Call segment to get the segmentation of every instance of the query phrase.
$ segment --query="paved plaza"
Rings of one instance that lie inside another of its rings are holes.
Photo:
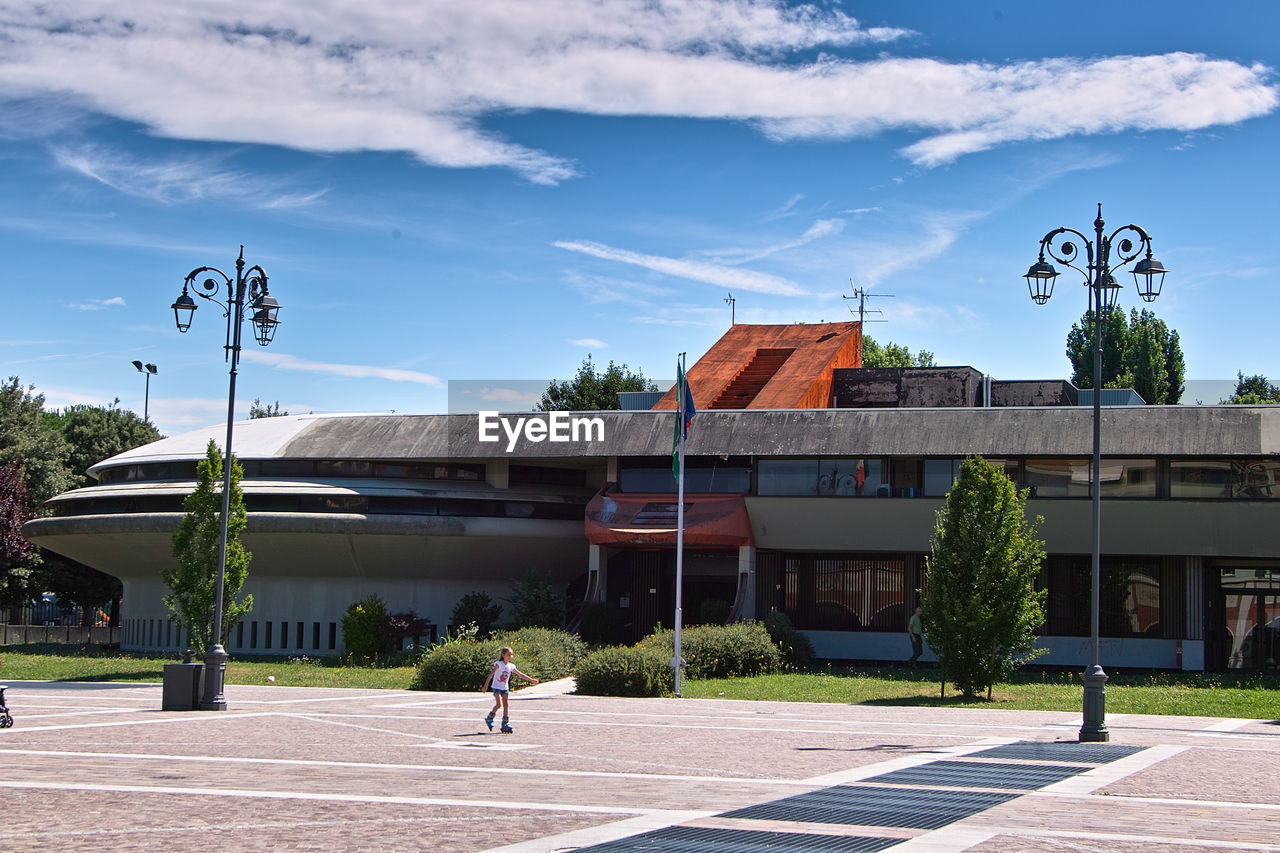
[[[1115,851],[1280,850],[1280,722],[1109,714],[1111,744],[1074,744],[1080,715],[1068,713],[674,699],[614,699],[572,695],[569,681],[536,685],[512,697],[513,734],[488,733],[482,720],[492,701],[482,694],[228,686],[226,712],[163,712],[159,684],[84,684],[9,682],[7,697],[16,725],[0,731],[0,850],[7,851],[482,851],[827,851]]]

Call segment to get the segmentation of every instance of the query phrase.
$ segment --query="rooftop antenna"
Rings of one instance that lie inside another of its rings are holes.
[[[853,296],[843,296],[844,299],[858,299],[857,315],[859,319],[859,352],[861,353],[863,349],[864,326],[866,322],[889,322],[885,319],[866,319],[866,314],[882,314],[883,312],[877,309],[867,309],[865,306],[867,297],[883,297],[894,298],[893,294],[870,293],[865,289],[857,287],[850,278],[850,283],[853,290]]]
[[[735,307],[736,301],[731,292],[729,292],[727,297],[723,301],[731,306],[731,326],[736,324],[736,320]]]

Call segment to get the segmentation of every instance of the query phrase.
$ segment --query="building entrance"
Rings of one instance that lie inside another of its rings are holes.
[[[1244,671],[1274,672],[1280,669],[1280,568],[1222,568],[1218,610],[1223,620],[1219,657],[1220,668]]]
[[[609,555],[606,599],[609,607],[611,642],[627,644],[634,643],[653,631],[658,623],[670,629],[674,623],[675,589],[675,549],[624,549]],[[727,619],[736,592],[737,570],[737,551],[685,549],[683,570],[682,622],[686,626]]]

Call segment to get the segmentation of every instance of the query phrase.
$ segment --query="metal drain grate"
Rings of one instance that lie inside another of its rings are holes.
[[[938,761],[916,767],[898,770],[863,781],[910,785],[1033,790],[1076,775],[1089,769],[1081,766],[1007,764],[954,761]]]
[[[1146,748],[1137,746],[1064,742],[1020,742],[1000,746],[974,753],[971,757],[1019,759],[1102,764],[1117,760],[1139,752]]]
[[[935,829],[1008,801],[1018,795],[992,792],[945,791],[849,786],[837,786],[728,812],[723,817],[817,823]]]
[[[675,826],[580,849],[579,853],[594,851],[601,853],[629,853],[633,851],[661,851],[665,853],[778,853],[782,851],[804,851],[813,853],[857,853],[876,851],[901,843],[902,839],[849,836],[817,835],[798,833],[767,832]]]

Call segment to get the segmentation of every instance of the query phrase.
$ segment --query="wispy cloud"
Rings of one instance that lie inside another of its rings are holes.
[[[590,275],[574,270],[569,270],[564,275],[564,282],[591,303],[603,303],[620,302],[647,305],[653,300],[666,298],[674,293],[674,288],[650,284],[612,276]]]
[[[62,167],[128,195],[149,199],[165,204],[213,199],[222,199],[263,209],[295,209],[309,206],[325,194],[325,190],[300,192],[283,187],[276,181],[224,167],[225,157],[190,157],[157,161],[143,160],[95,146],[83,146],[78,148],[54,147],[54,160]]]
[[[910,227],[897,234],[879,235],[876,239],[858,245],[853,251],[853,276],[861,286],[875,286],[900,270],[911,268],[922,262],[939,256],[955,243],[969,226],[987,215],[985,211],[952,211],[936,210],[921,213],[915,218]]]
[[[878,206],[873,206],[871,207],[866,207],[847,209],[843,211],[845,214],[852,215],[859,215],[873,212],[877,212],[882,209]]]
[[[126,300],[122,297],[112,297],[104,300],[100,300],[92,299],[85,302],[68,304],[68,307],[74,310],[83,311],[96,311],[107,310],[111,308],[122,307],[126,307]]]
[[[724,250],[708,252],[709,256],[722,263],[735,264],[746,263],[758,260],[786,251],[804,246],[816,240],[838,234],[845,228],[845,221],[841,219],[823,219],[817,221],[801,235],[794,239],[762,248],[752,249]]]
[[[567,342],[575,346],[592,349],[600,349],[609,347],[607,343],[598,339],[592,338],[584,338],[580,339],[568,339]]]
[[[312,361],[285,354],[261,352],[253,350],[247,350],[242,354],[245,359],[281,370],[316,373],[347,378],[374,378],[397,382],[407,382],[440,387],[445,384],[441,379],[433,375],[421,372],[386,367]]]
[[[490,402],[528,406],[540,402],[542,395],[525,389],[494,386],[482,388],[476,393],[479,398]]]
[[[588,241],[558,241],[552,244],[560,248],[607,260],[638,266],[668,275],[718,286],[778,295],[805,295],[805,291],[796,283],[784,278],[761,272],[740,269],[707,262],[643,254]]]
[[[763,220],[767,222],[779,219],[793,215],[794,211],[799,202],[805,198],[804,194],[794,194],[780,207],[766,215]]]
[[[1272,69],[1192,53],[1034,60],[1006,64],[897,57],[885,52],[912,33],[896,27],[867,27],[826,3],[789,4],[780,0],[624,0],[456,3],[449,0],[365,0],[359,3],[290,3],[283,0],[229,0],[216,4],[177,4],[163,0],[52,0],[5,6],[5,48],[0,57],[0,98],[26,102],[47,97],[140,124],[154,134],[175,138],[273,145],[312,151],[404,151],[434,166],[511,168],[535,183],[553,184],[577,175],[577,166],[563,157],[510,141],[483,126],[485,119],[514,111],[555,110],[588,115],[686,117],[751,123],[773,140],[857,138],[897,129],[920,137],[901,153],[926,168],[1011,142],[1166,129],[1184,132],[1239,122],[1277,109]],[[879,45],[880,56],[866,61],[840,55],[843,49]],[[0,137],[13,134],[16,111],[0,109]]]

